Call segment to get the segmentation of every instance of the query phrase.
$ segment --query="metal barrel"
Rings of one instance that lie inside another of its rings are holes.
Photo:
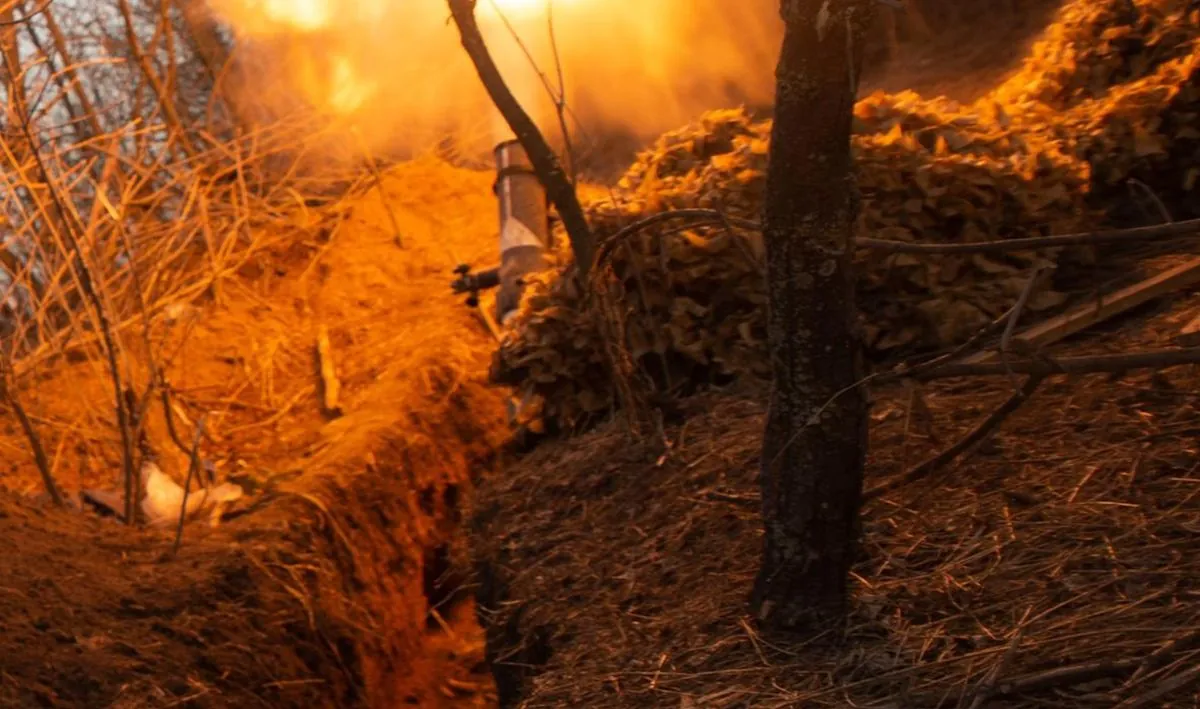
[[[499,285],[496,298],[496,318],[502,325],[516,310],[520,301],[522,289],[521,279],[528,274],[545,268],[547,251],[553,246],[548,217],[548,206],[544,188],[538,179],[526,154],[517,140],[510,140],[498,144],[494,150],[497,173],[494,189],[499,204],[500,240]]]

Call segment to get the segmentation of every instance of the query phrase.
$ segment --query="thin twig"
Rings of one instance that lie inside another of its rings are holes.
[[[981,709],[992,697],[995,691],[997,683],[1007,667],[1011,664],[1023,634],[1024,627],[1018,627],[1014,633],[1009,645],[1004,654],[999,661],[989,672],[986,678],[974,691],[974,698],[969,709]],[[1026,609],[1025,616],[1022,620],[1022,624],[1027,619],[1032,607]]]
[[[1021,251],[1072,246],[1119,243],[1132,243],[1176,237],[1200,235],[1200,219],[1126,229],[1118,229],[1039,237],[1030,237],[967,243],[940,244],[936,243],[916,243],[860,237],[856,239],[856,246],[884,253],[918,254],[929,255],[968,254]]]
[[[1021,315],[1033,290],[1038,278],[1044,269],[1040,267],[1035,267],[1030,275],[1017,301],[1011,310],[1000,341],[999,351],[1006,355],[1010,350],[1012,336]]]
[[[135,524],[136,508],[134,500],[136,471],[132,468],[134,459],[127,412],[123,398],[122,378],[117,360],[117,346],[105,306],[96,289],[89,269],[85,261],[81,244],[75,232],[77,227],[60,194],[38,150],[27,115],[21,113],[18,117],[23,135],[31,148],[32,156],[45,181],[47,190],[64,226],[63,232],[73,254],[81,288],[94,307],[106,350],[112,383],[122,444],[126,496],[125,503],[127,524]],[[1,52],[8,73],[18,70],[9,62],[7,53]]]
[[[133,397],[127,397],[130,416],[132,420],[133,437],[140,449],[145,447],[145,418],[143,414],[147,411],[155,387],[161,380],[151,337],[152,326],[146,301],[144,287],[139,271],[133,239],[124,225],[126,214],[126,195],[122,194],[120,210],[105,197],[107,181],[112,175],[117,163],[110,159],[106,163],[100,178],[92,182],[97,202],[106,211],[121,239],[129,261],[128,267],[139,313],[142,320],[142,338],[149,374],[145,392],[140,401]]]
[[[367,144],[360,131],[356,129],[353,132],[362,152],[365,163],[374,179],[381,203],[389,219],[393,232],[393,240],[398,247],[404,248],[404,242],[398,219],[396,215],[390,198],[386,191],[383,177]]]
[[[40,438],[29,416],[12,391],[8,380],[9,368],[5,366],[0,375],[0,400],[8,403],[16,416],[20,425],[28,440],[38,469],[47,493],[55,505],[61,507],[66,506],[53,477],[53,473]]]
[[[507,31],[524,55],[531,69],[536,73],[555,106],[556,114],[564,144],[564,160],[570,183],[577,186],[577,163],[575,159],[570,133],[566,119],[570,110],[566,101],[564,74],[556,37],[553,15],[553,0],[547,0],[548,37],[557,75],[558,89],[553,87],[549,78],[539,65],[523,39],[509,20],[503,9],[495,0],[491,0],[492,9],[500,19]]]
[[[46,10],[52,4],[53,0],[46,0],[30,12],[24,12],[21,19],[9,21],[0,21],[0,27],[10,27],[22,25],[27,23]]]
[[[864,493],[864,501],[875,499],[927,477],[956,459],[972,446],[982,441],[990,435],[1035,392],[1045,378],[1045,374],[1034,374],[1029,377],[1021,389],[1011,395],[1006,401],[975,428],[954,444],[931,458],[915,466],[903,474]]]
[[[169,436],[176,446],[184,453],[188,453],[190,449],[186,443],[182,440],[175,422],[174,412],[171,405],[170,394],[171,393],[170,384],[163,373],[160,371],[158,384],[160,399],[164,414],[165,421]]]
[[[187,514],[187,506],[192,482],[200,464],[198,452],[207,417],[202,415],[197,423],[192,442],[190,453],[188,472],[183,490],[182,503],[172,552],[172,556],[178,555]]]
[[[1173,223],[1174,220],[1169,210],[1161,199],[1150,186],[1142,181],[1135,178],[1128,178],[1128,184],[1132,187],[1136,187],[1142,190],[1150,199],[1155,206],[1163,223]]]
[[[900,380],[920,380],[925,373],[935,372],[945,365],[958,360],[971,351],[980,343],[1005,325],[1016,311],[1015,305],[988,324],[978,330],[965,341],[951,351],[928,360],[915,363],[903,362],[889,371],[872,373],[864,377],[854,384],[834,394],[817,412],[818,417],[840,397],[859,387],[869,384],[879,385]]]
[[[558,83],[558,92],[555,98],[555,107],[563,142],[565,162],[571,184],[577,187],[578,179],[578,166],[571,136],[567,122],[567,107],[564,72],[556,35],[553,11],[553,0],[549,0],[547,7],[547,25],[549,41]]]
[[[717,210],[694,208],[672,210],[651,214],[624,227],[605,239],[598,247],[596,257],[596,266],[604,264],[618,245],[637,233],[663,222],[679,219],[685,219],[702,224],[731,224],[739,228],[758,231],[762,226],[756,221],[725,215]]]
[[[1001,337],[999,348],[1001,361],[1007,366],[1011,345],[1011,340],[1017,324],[1038,279],[1044,268],[1039,266],[1034,268],[1023,288],[1017,301],[1011,310]]]

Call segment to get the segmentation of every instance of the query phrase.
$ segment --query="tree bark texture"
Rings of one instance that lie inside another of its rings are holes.
[[[573,185],[558,159],[533,121],[508,88],[485,43],[475,16],[475,0],[448,0],[453,19],[459,30],[462,44],[492,101],[502,115],[529,158],[535,172],[543,184],[548,198],[557,211],[567,233],[575,258],[576,268],[581,276],[586,276],[594,261],[594,245],[591,231]]]
[[[853,233],[857,204],[850,145],[852,113],[872,0],[782,0],[781,11],[786,27],[777,73],[777,92],[769,160],[764,217],[769,302],[768,335],[774,379],[764,440],[761,478],[765,539],[762,564],[752,595],[752,606],[761,623],[770,629],[796,631],[818,629],[845,617],[849,572],[856,556],[866,443],[867,406],[862,388],[852,387],[861,373],[860,347],[854,324]]]

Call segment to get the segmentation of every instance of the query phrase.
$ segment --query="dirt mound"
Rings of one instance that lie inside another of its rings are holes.
[[[985,690],[995,706],[1193,706],[1199,611],[1194,580],[1200,570],[1200,552],[1194,543],[1200,512],[1195,486],[1200,452],[1179,442],[1195,429],[1198,374],[1193,368],[1161,374],[1055,382],[1007,422],[999,435],[953,469],[875,499],[864,511],[864,552],[853,578],[855,600],[850,628],[844,639],[762,637],[744,615],[762,550],[757,476],[764,393],[712,394],[682,403],[681,420],[665,430],[666,449],[630,442],[620,423],[611,423],[561,446],[536,452],[482,489],[476,540],[501,698],[525,707],[860,706],[968,706]],[[868,486],[884,484],[960,436],[1012,393],[1010,388],[947,382],[915,393],[893,388],[875,393]],[[1168,314],[1134,339],[1161,346],[1177,328],[1182,311]]]
[[[171,533],[137,532],[83,515],[4,501],[3,532],[12,545],[0,563],[5,582],[0,604],[6,627],[3,652],[21,659],[5,664],[0,699],[12,706],[162,706],[186,701],[195,706],[475,706],[490,694],[472,612],[451,569],[464,553],[456,530],[473,480],[492,469],[494,452],[508,435],[502,396],[483,381],[494,339],[448,289],[453,265],[492,253],[494,220],[490,175],[423,160],[397,168],[319,206],[299,206],[268,218],[278,236],[203,294],[155,311],[152,336],[163,352],[176,354],[165,366],[177,426],[185,431],[205,416],[207,434],[201,451],[223,477],[249,491],[238,516],[217,529],[188,525],[178,559],[161,557],[171,546]],[[90,357],[69,353],[44,363],[27,363],[21,388],[62,488],[119,487],[120,460],[105,368]],[[167,473],[182,482],[188,459],[173,446],[160,406],[147,418],[149,444]],[[9,421],[4,442],[20,452],[2,481],[13,492],[32,493],[40,484],[19,429]],[[326,331],[340,391],[337,414],[325,411],[316,340]],[[148,370],[138,346],[125,350],[138,383]],[[137,344],[139,331],[132,325],[120,333]]]
[[[0,682],[0,705],[11,707],[165,706],[169,701],[197,701],[202,706],[245,706],[264,703],[281,706],[322,705],[356,701],[361,687],[352,634],[329,623],[323,629],[310,624],[294,601],[252,558],[266,549],[295,547],[286,527],[260,530],[238,547],[229,540],[191,533],[179,559],[162,562],[171,547],[170,537],[136,532],[75,513],[29,506],[4,499],[0,501],[0,531],[10,543],[4,559],[5,586],[0,594],[5,660]],[[345,666],[336,661],[339,652],[347,654]]]

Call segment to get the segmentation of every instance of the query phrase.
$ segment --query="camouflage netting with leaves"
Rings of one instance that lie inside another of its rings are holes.
[[[1142,79],[1114,88],[1107,97],[1084,102],[1069,111],[1052,129],[1064,142],[1071,141],[1076,156],[1090,165],[1092,171],[1091,196],[1096,203],[1120,204],[1134,186],[1154,196],[1169,213],[1164,216],[1177,219],[1200,217],[1200,42],[1193,41],[1191,54],[1163,64],[1155,73]]]
[[[862,196],[860,235],[894,240],[949,243],[1018,238],[1084,230],[1102,221],[1112,190],[1127,190],[1133,177],[1172,205],[1196,186],[1200,2],[1173,0],[1076,0],[1068,4],[1022,70],[1023,85],[1010,82],[968,108],[945,99],[926,100],[911,92],[872,95],[856,105],[853,146]],[[584,300],[579,285],[564,276],[570,253],[558,253],[561,266],[532,280],[515,323],[495,357],[493,378],[516,389],[528,422],[575,428],[612,409],[615,399],[604,333],[616,332],[640,376],[660,392],[677,393],[703,383],[767,374],[763,246],[759,232],[730,224],[699,223],[681,218],[657,222],[601,249],[607,254],[591,278],[601,296]],[[890,255],[859,249],[859,305],[866,345],[875,356],[942,348],[962,341],[1009,308],[1023,289],[1034,266],[1095,258],[1089,249],[964,256]],[[757,219],[762,211],[770,121],[754,121],[742,110],[709,112],[695,124],[664,135],[636,161],[608,195],[585,206],[602,245],[622,229],[652,214],[687,208],[715,209],[730,218]],[[1027,309],[1046,313],[1067,299],[1048,282],[1033,293]],[[1112,28],[1101,27],[1131,6],[1138,16]]]
[[[1155,73],[1161,65],[1190,53],[1200,25],[1200,0],[1069,0],[1059,12],[1055,20],[1032,48],[1021,69],[994,92],[995,99],[1009,105],[1037,102],[1056,110],[1071,108],[1089,99],[1101,99],[1108,95],[1112,87],[1145,78]]]

